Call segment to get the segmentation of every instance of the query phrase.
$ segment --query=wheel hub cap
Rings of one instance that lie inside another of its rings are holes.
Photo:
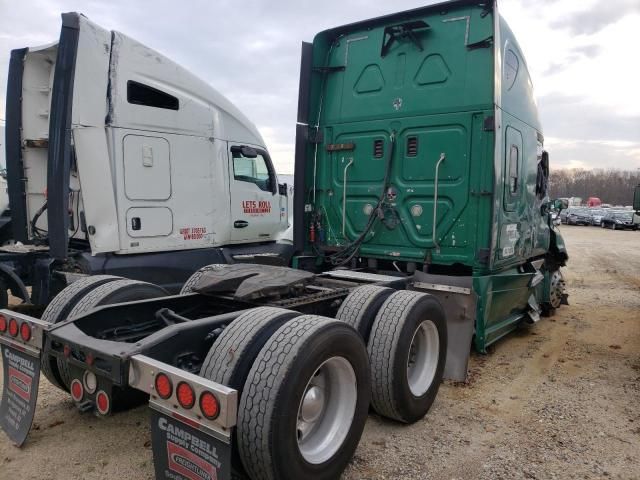
[[[563,293],[564,295],[565,284],[564,280],[560,271],[556,270],[552,275],[551,279],[550,292],[550,303],[553,308],[559,308],[561,304],[562,298]]]
[[[317,420],[322,412],[324,405],[324,393],[319,386],[313,386],[308,389],[302,401],[301,416],[302,420],[306,422],[313,422]]]
[[[320,365],[309,380],[300,401],[297,414],[296,431],[298,447],[301,454],[306,461],[312,464],[320,464],[329,460],[340,448],[349,434],[356,408],[357,400],[357,383],[354,369],[349,361],[343,357],[332,357]]]
[[[423,396],[428,390],[433,382],[438,365],[439,353],[439,336],[437,328],[433,322],[429,320],[425,320],[418,327],[414,333],[407,361],[407,378],[410,390],[413,395],[417,397]]]

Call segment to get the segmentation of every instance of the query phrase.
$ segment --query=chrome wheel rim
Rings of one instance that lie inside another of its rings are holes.
[[[550,292],[550,303],[553,308],[559,308],[561,304],[562,298],[564,291],[565,283],[562,274],[558,269],[552,273],[551,279]]]
[[[350,430],[356,408],[357,398],[357,384],[355,372],[349,361],[342,357],[332,357],[321,364],[316,370],[308,382],[299,404],[297,422],[297,441],[299,450],[304,459],[311,464],[320,464],[325,462],[333,456],[343,444]]]
[[[418,327],[414,333],[409,351],[407,363],[407,374],[408,384],[411,392],[414,396],[419,397],[423,396],[428,390],[433,382],[438,365],[439,351],[439,337],[436,325],[430,320],[425,320]]]

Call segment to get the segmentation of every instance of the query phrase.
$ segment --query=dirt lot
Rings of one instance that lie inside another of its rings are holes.
[[[571,306],[561,308],[555,316],[523,329],[498,343],[488,356],[473,355],[468,385],[445,384],[427,418],[411,426],[402,426],[371,415],[358,451],[343,479],[541,479],[640,478],[640,234],[587,227],[562,227],[572,260],[566,270]],[[70,399],[43,380],[40,389],[39,407],[31,437],[23,449],[15,449],[4,437],[0,437],[0,478],[40,479],[45,478],[85,479],[153,478],[147,411],[144,407],[103,420],[77,411]]]

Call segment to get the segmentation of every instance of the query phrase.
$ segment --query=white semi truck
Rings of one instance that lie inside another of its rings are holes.
[[[210,263],[235,263],[234,257],[255,261],[250,255],[259,254],[261,261],[287,265],[292,246],[276,241],[289,226],[287,187],[279,184],[264,141],[256,127],[235,106],[213,88],[161,54],[120,33],[106,30],[78,14],[65,14],[59,42],[40,47],[12,50],[7,91],[6,148],[8,183],[14,239],[22,244],[0,247],[0,291],[6,296],[6,290],[35,304],[44,305],[78,273],[85,275],[108,274],[153,282],[175,292],[196,269]]]

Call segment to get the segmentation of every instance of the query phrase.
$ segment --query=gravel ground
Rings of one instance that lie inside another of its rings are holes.
[[[473,355],[470,364],[471,374],[466,384],[444,384],[430,413],[421,421],[408,427],[371,415],[357,452],[343,479],[545,479],[640,478],[640,233],[612,231],[597,228],[562,226],[571,257],[566,273],[571,305],[531,327],[525,327],[499,342],[487,356]],[[0,435],[0,478],[40,479],[45,478],[85,479],[153,478],[147,408],[143,407],[102,420],[77,411],[70,399],[42,379],[34,428],[26,445],[18,450]]]

